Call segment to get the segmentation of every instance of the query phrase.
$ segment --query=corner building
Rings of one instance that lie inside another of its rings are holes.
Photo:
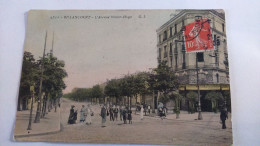
[[[166,61],[168,66],[173,70],[175,74],[178,78],[180,84],[179,91],[185,96],[189,91],[193,91],[197,92],[197,84],[196,59],[198,60],[198,67],[199,77],[198,81],[200,90],[201,98],[201,105],[202,111],[210,111],[211,107],[210,103],[205,99],[205,95],[210,91],[214,91],[223,93],[223,91],[229,91],[229,74],[228,57],[226,36],[225,21],[225,17],[224,12],[215,10],[182,10],[176,15],[158,29],[157,28],[157,33],[158,63],[161,63],[162,61]],[[187,53],[185,49],[185,43],[181,40],[184,40],[184,26],[195,21],[197,19],[203,19],[206,18],[210,20],[211,36],[213,41],[215,45],[213,50],[208,50],[196,53],[197,52],[191,52]],[[181,101],[181,109],[185,109],[186,102],[185,99]]]

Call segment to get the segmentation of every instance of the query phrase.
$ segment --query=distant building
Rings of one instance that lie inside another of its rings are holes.
[[[190,91],[196,91],[197,89],[196,57],[197,57],[198,61],[199,75],[199,84],[201,92],[202,98],[202,110],[208,110],[208,105],[205,105],[205,95],[210,91],[214,91],[221,92],[225,90],[229,90],[229,74],[228,57],[226,36],[225,19],[224,12],[213,10],[182,10],[176,15],[158,29],[157,30],[157,35],[158,41],[157,45],[158,51],[158,63],[166,61],[168,66],[173,70],[178,78],[181,85],[179,89],[181,92],[185,94]],[[214,50],[209,50],[197,53],[194,52],[188,53],[185,50],[185,44],[179,40],[184,40],[184,35],[183,30],[184,26],[195,21],[198,18],[202,19],[206,18],[210,20],[210,24],[212,37],[213,40],[216,45]],[[182,105],[185,106],[185,101],[183,101]],[[217,45],[217,38],[219,41],[219,45]]]

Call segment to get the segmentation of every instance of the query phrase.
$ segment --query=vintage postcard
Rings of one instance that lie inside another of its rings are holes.
[[[221,10],[200,10],[187,9],[183,10],[32,10],[28,12],[28,19],[23,61],[18,99],[16,120],[13,138],[17,141],[31,141],[54,142],[127,144],[192,145],[232,145],[231,101],[230,90],[228,54],[225,21],[225,12]]]

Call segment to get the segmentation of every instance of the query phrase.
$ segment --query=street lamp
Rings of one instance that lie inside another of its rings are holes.
[[[198,120],[202,120],[203,118],[202,119],[201,108],[201,104],[200,95],[199,80],[199,75],[198,60],[198,52],[196,52],[196,66],[197,80],[197,84],[198,98]]]
[[[29,122],[27,130],[32,130],[31,125],[32,117],[33,105],[34,91],[34,86],[30,86],[30,91],[32,95],[31,98],[31,107],[30,111]]]
[[[40,84],[38,97],[37,110],[35,118],[34,123],[39,123],[40,121],[41,108],[42,98],[42,89],[43,73],[44,69],[45,53],[46,48],[47,34],[47,30],[46,32],[45,39],[44,48],[42,60],[41,69]]]

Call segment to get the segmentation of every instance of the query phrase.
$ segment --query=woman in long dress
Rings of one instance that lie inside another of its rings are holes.
[[[128,109],[128,113],[127,111],[128,115],[129,124],[132,124],[132,111],[130,106]]]
[[[108,112],[105,106],[105,104],[101,109],[101,114],[100,115],[102,119],[102,127],[105,127],[106,119]]]
[[[70,110],[70,114],[68,120],[68,124],[73,124],[74,114],[74,107],[76,106],[72,105]]]
[[[91,114],[92,114],[92,110],[89,104],[87,109],[86,116],[87,114],[86,120],[86,124],[89,125],[92,123]]]
[[[86,117],[86,109],[84,105],[82,105],[82,107],[80,111],[80,122],[84,122]]]
[[[140,117],[142,121],[143,119],[143,114],[144,108],[143,110],[143,106],[142,104],[140,112]]]

